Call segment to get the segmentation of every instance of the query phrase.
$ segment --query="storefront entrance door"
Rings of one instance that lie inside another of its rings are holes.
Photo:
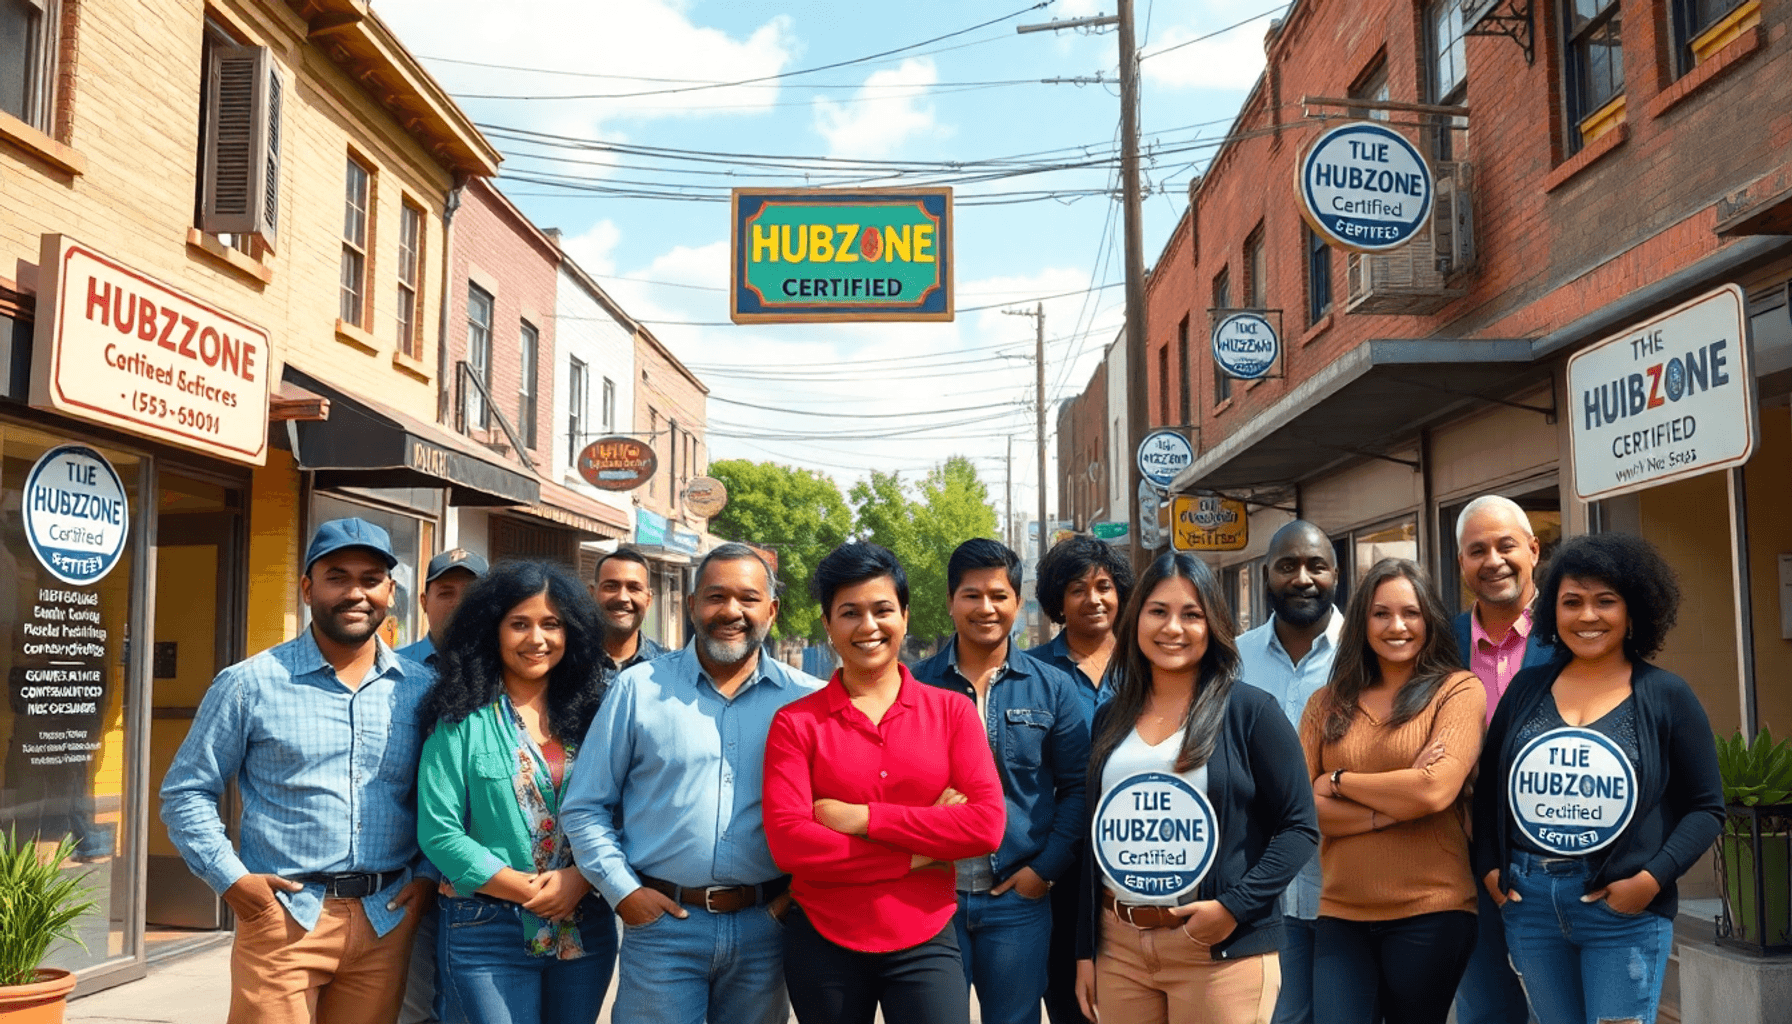
[[[150,734],[150,822],[148,830],[147,901],[146,918],[152,940],[159,929],[217,929],[227,926],[223,902],[185,867],[160,820],[160,786],[206,691],[217,672],[240,657],[241,492],[165,473],[161,478],[152,667],[152,718]],[[224,819],[234,827],[236,812],[234,792],[225,798]]]

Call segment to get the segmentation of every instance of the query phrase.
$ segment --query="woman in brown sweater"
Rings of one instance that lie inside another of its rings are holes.
[[[1318,810],[1323,887],[1315,940],[1314,1020],[1319,1024],[1443,1024],[1474,944],[1476,899],[1467,840],[1465,783],[1480,751],[1486,691],[1473,675],[1462,670],[1448,618],[1423,569],[1407,559],[1383,559],[1371,568],[1349,603],[1330,682],[1309,700],[1300,734]]]

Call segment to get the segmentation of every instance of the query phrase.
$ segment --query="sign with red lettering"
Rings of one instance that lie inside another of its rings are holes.
[[[260,465],[266,461],[269,392],[279,369],[267,334],[259,328],[61,235],[43,236],[31,404],[237,462]]]
[[[614,491],[632,490],[645,484],[657,469],[657,457],[650,444],[625,436],[611,436],[598,439],[585,447],[577,456],[576,467],[581,476],[594,487]]]

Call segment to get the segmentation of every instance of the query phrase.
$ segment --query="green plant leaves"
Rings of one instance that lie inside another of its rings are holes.
[[[1792,739],[1775,742],[1769,730],[1763,727],[1752,740],[1746,741],[1739,730],[1729,739],[1717,737],[1716,744],[1725,803],[1758,806],[1783,804],[1792,798]]]
[[[52,943],[59,939],[84,945],[75,931],[76,921],[97,906],[86,883],[87,872],[65,872],[63,868],[75,850],[75,839],[65,836],[48,858],[39,856],[36,836],[20,839],[14,830],[0,835],[0,986],[31,984]]]

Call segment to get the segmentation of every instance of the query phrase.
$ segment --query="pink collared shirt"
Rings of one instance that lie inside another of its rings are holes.
[[[1490,724],[1496,706],[1512,679],[1523,666],[1526,647],[1533,623],[1532,609],[1526,608],[1498,642],[1490,638],[1480,622],[1478,604],[1471,612],[1471,653],[1469,669],[1483,682],[1487,695],[1486,720]]]

